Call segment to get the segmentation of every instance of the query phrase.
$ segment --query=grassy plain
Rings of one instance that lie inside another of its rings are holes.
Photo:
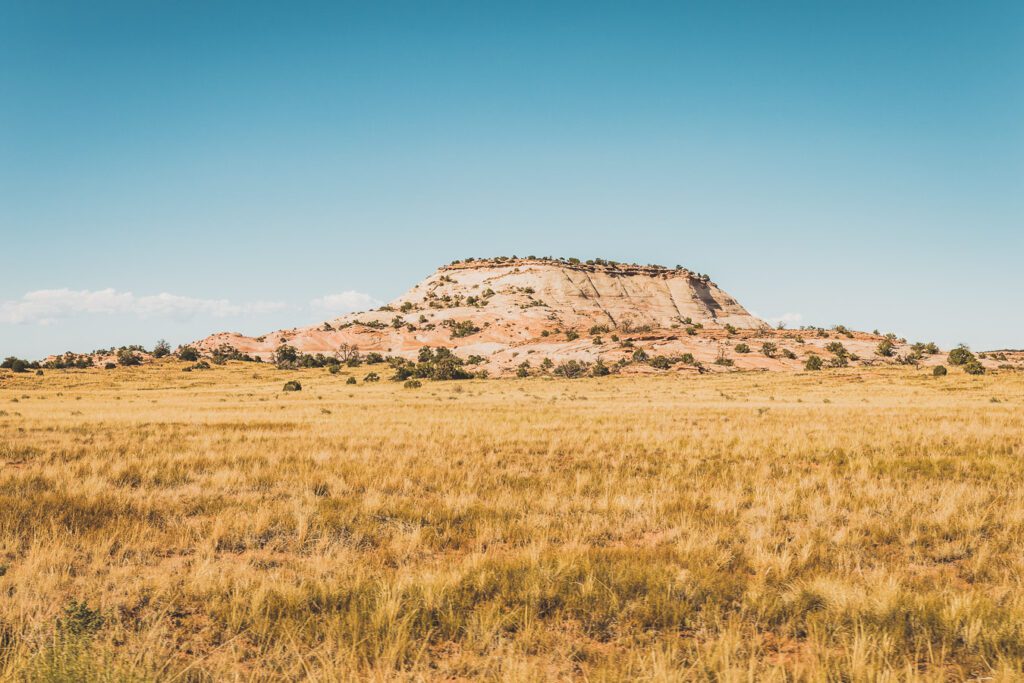
[[[389,382],[344,384],[348,372],[362,378],[370,369],[285,371],[240,362],[189,373],[171,361],[136,369],[61,371],[0,377],[0,679],[114,681],[413,680],[1009,680],[1024,677],[1024,373],[942,377],[904,368],[768,374],[427,383],[419,390]],[[302,392],[280,391],[290,378],[302,381]]]

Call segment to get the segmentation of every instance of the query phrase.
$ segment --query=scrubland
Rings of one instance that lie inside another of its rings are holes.
[[[242,362],[189,373],[171,360],[140,368],[0,376],[0,679],[33,681],[498,680],[1012,680],[1024,677],[1024,372],[937,376],[907,368],[556,380],[538,379],[426,383],[419,389],[362,381],[364,369],[287,371]],[[303,391],[280,391],[293,378]]]

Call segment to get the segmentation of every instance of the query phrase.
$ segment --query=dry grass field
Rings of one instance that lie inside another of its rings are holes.
[[[496,680],[1009,680],[1024,677],[1024,372],[939,377],[905,368],[791,374],[742,373],[700,376],[424,383],[421,389],[360,381],[370,369],[285,371],[242,362],[189,373],[171,360],[143,368],[0,375],[0,679],[33,681]],[[302,392],[280,391],[291,378],[302,381]]]

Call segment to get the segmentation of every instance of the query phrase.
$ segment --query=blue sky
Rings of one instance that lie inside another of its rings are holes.
[[[28,356],[166,339],[176,344],[224,329],[253,333],[322,320],[334,312],[393,298],[444,262],[468,256],[533,253],[683,265],[706,273],[758,315],[811,324],[892,330],[910,338],[987,348],[1024,346],[1024,2],[403,3],[47,2],[0,0],[0,353]]]

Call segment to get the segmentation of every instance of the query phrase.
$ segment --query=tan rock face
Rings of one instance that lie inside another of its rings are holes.
[[[413,358],[423,346],[452,348],[460,357],[479,356],[484,359],[474,367],[498,376],[512,374],[525,362],[535,369],[546,359],[556,363],[572,360],[610,364],[630,361],[638,350],[649,356],[692,357],[689,362],[674,361],[672,367],[678,371],[725,371],[733,369],[802,369],[810,354],[833,360],[828,344],[840,340],[856,365],[892,362],[874,353],[881,338],[876,335],[780,331],[771,329],[705,276],[682,269],[602,263],[592,265],[540,259],[493,259],[446,265],[380,310],[344,315],[313,326],[273,332],[254,338],[232,333],[215,334],[196,344],[207,353],[224,343],[268,361],[279,346],[286,343],[305,353],[334,355],[342,344],[356,347],[361,351]],[[655,371],[646,363],[628,363],[623,372]],[[896,349],[897,353],[907,351],[905,343]],[[937,362],[937,357],[928,357],[926,364]]]

